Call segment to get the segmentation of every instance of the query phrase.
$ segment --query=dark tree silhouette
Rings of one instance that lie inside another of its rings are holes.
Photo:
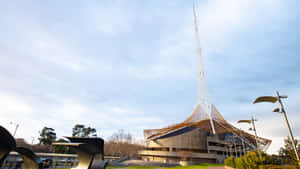
[[[94,128],[89,127],[85,127],[85,125],[80,124],[76,124],[73,128],[72,132],[72,136],[80,137],[84,137],[97,136],[96,131],[96,129]]]
[[[55,145],[54,147],[54,151],[55,153],[68,154],[76,154],[76,152],[71,148],[67,146]],[[59,139],[55,142],[62,143],[67,143],[68,141],[61,138]]]
[[[44,127],[40,133],[40,137],[38,138],[39,140],[39,144],[46,145],[51,145],[53,141],[54,142],[56,139],[56,134],[54,129],[53,128],[45,127]]]
[[[284,146],[280,148],[279,155],[285,159],[285,163],[290,164],[297,164],[297,160],[296,157],[292,144],[291,140],[288,136],[284,141]],[[300,155],[300,147],[299,140],[296,140],[295,138],[295,142],[298,154]]]

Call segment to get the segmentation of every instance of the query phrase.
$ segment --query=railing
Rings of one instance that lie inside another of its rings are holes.
[[[75,162],[65,161],[54,161],[50,163],[43,163],[43,168],[72,168],[77,166],[78,164],[78,162],[74,161]],[[22,167],[21,168],[22,164],[22,161],[5,161],[4,165],[3,165],[2,169],[21,169]]]
[[[159,151],[143,150],[144,151],[139,151],[140,156],[141,155],[148,156],[146,155],[151,156],[159,156],[176,157],[182,157],[182,156],[194,158],[199,158],[214,159],[216,158],[216,154],[202,153],[186,152],[175,152]]]
[[[77,154],[66,154],[48,153],[36,153],[36,155],[40,157],[42,159],[44,168],[73,168],[77,166],[78,164]],[[2,168],[3,169],[21,169],[22,159],[16,152],[11,152],[7,158]],[[104,159],[108,161],[115,160],[119,160],[120,158],[121,157],[111,156],[104,156]]]

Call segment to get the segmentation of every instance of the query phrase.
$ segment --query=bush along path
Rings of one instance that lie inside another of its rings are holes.
[[[281,165],[278,161],[274,159],[270,156],[263,152],[253,151],[252,151],[238,158],[229,157],[226,159],[224,161],[225,166],[227,166],[238,169],[300,169],[300,166],[292,165]],[[261,154],[261,158],[259,154],[259,152]]]

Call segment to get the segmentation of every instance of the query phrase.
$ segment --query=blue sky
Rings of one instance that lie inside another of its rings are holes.
[[[0,108],[0,123],[12,132],[14,128],[9,122],[21,124],[16,137],[23,137],[30,142],[33,136],[37,139],[39,130],[44,126],[54,127],[59,136],[70,135],[73,125],[80,123],[94,127],[98,130],[98,135],[107,138],[114,132],[120,129],[130,132],[140,140],[143,136],[143,129],[162,127],[183,121],[188,117],[196,104],[197,88],[195,41],[193,26],[192,1],[123,1],[119,0],[101,1],[54,1],[0,1]],[[274,95],[276,90],[289,96],[285,104],[295,136],[299,137],[300,127],[295,120],[300,118],[298,111],[300,107],[297,103],[299,94],[300,52],[298,40],[300,36],[299,8],[300,2],[293,0],[230,0],[226,1],[216,0],[197,0],[197,8],[201,45],[209,90],[213,101],[226,120],[238,127],[245,129],[249,126],[237,125],[236,120],[250,118],[253,114],[258,120],[258,135],[274,140],[268,152],[275,153],[288,133],[281,115],[270,112],[277,105],[265,104],[253,105],[252,102],[258,95]]]

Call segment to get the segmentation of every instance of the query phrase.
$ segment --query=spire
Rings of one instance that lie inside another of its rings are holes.
[[[198,26],[197,21],[197,17],[195,9],[195,4],[193,4],[194,25],[195,36],[196,44],[197,64],[198,84],[198,96],[197,105],[201,107],[205,110],[201,111],[194,111],[192,115],[198,116],[201,116],[202,113],[206,113],[206,114],[210,120],[212,130],[213,134],[216,134],[214,124],[212,118],[213,108],[212,104],[208,90],[205,77],[204,70],[203,59],[202,57],[200,44]]]
[[[197,22],[197,18],[195,9],[195,5],[193,4],[194,23],[195,38],[196,42],[196,46],[197,62],[197,67],[198,83],[198,102],[200,102],[201,98],[201,91],[200,87],[202,85],[200,84],[202,79],[203,79],[204,75],[204,71],[203,68],[201,52],[199,36]]]

